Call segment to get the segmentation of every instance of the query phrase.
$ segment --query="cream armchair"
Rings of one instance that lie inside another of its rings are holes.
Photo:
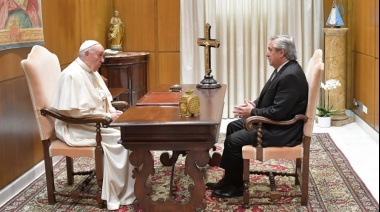
[[[308,64],[305,74],[309,85],[308,103],[306,113],[297,115],[293,119],[286,121],[274,121],[264,117],[256,116],[249,117],[245,123],[245,128],[248,130],[252,130],[255,124],[258,128],[258,143],[256,147],[249,145],[242,147],[242,152],[244,164],[243,173],[244,188],[243,199],[243,207],[248,208],[249,206],[249,200],[251,197],[260,198],[269,198],[273,201],[277,200],[282,196],[301,196],[301,205],[306,205],[308,200],[309,161],[310,149],[310,143],[312,135],[313,127],[320,88],[324,68],[324,64],[322,61],[322,50],[318,49],[314,53]],[[294,147],[262,147],[261,142],[266,139],[263,135],[261,127],[263,123],[279,125],[288,125],[300,120],[304,121],[303,135],[303,139],[301,144]],[[265,162],[272,159],[277,160],[282,158],[289,160],[295,160],[295,173],[279,173],[269,170],[260,171],[250,170],[249,164],[251,159]],[[263,174],[269,176],[270,188],[270,193],[261,193],[253,192],[252,196],[249,191],[250,189],[249,174]],[[275,177],[276,175],[285,176],[291,176],[295,177],[295,184],[300,186],[301,193],[287,192],[280,192],[276,190]]]
[[[30,94],[38,128],[43,147],[45,170],[47,185],[48,203],[52,204],[56,203],[56,195],[69,197],[75,200],[79,198],[88,198],[96,200],[99,208],[103,208],[105,205],[101,197],[103,177],[103,150],[101,144],[102,137],[101,134],[101,126],[108,127],[112,120],[110,117],[97,117],[75,118],[65,116],[50,108],[50,105],[54,89],[58,81],[61,70],[58,57],[42,46],[35,45],[32,49],[27,58],[21,61],[21,65],[24,71]],[[77,124],[96,123],[96,146],[92,147],[75,147],[69,146],[64,142],[55,137],[54,119],[59,119],[68,123]],[[71,186],[74,182],[74,175],[87,175],[85,179],[80,181],[81,185],[73,186],[74,190],[67,190],[57,191],[55,187],[52,156],[63,156],[66,158],[67,176],[67,184]],[[95,159],[95,166],[93,170],[81,172],[75,172],[73,168],[73,162],[75,157],[86,157]],[[97,187],[97,192],[94,194],[84,192],[84,189],[94,176],[96,177]]]

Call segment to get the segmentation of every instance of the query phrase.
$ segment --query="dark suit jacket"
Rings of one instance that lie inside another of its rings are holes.
[[[303,70],[297,61],[291,60],[278,71],[278,75],[272,80],[268,80],[261,92],[259,97],[254,101],[256,108],[252,109],[251,114],[253,116],[261,116],[280,121],[292,119],[297,114],[305,114],[308,100],[308,84]],[[303,122],[300,121],[291,126],[274,126],[276,125],[263,124],[263,146],[293,146],[297,145],[301,142],[303,129]]]

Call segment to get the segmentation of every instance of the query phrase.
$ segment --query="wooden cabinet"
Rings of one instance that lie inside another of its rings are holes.
[[[101,67],[99,72],[108,79],[108,87],[111,88],[124,87],[128,89],[124,93],[120,95],[119,100],[127,101],[129,105],[133,105],[142,97],[146,94],[147,90],[147,68],[149,53],[145,52],[120,52],[115,55],[106,55],[104,62]]]

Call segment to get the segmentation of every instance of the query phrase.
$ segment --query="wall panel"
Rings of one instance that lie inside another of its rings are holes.
[[[159,71],[160,69],[159,78],[160,84],[176,84],[180,83],[179,79],[181,78],[179,77],[180,71],[179,73],[180,65],[179,61],[180,56],[179,53],[160,53],[159,58]]]
[[[148,67],[147,80],[147,90],[149,93],[150,89],[151,89],[155,87],[159,84],[158,71],[158,66],[156,66],[157,62],[157,58],[158,58],[157,54],[153,52],[150,52],[149,59]]]
[[[7,81],[0,84],[0,112],[0,141],[1,145],[0,154],[1,163],[0,170],[0,189],[2,188],[28,170],[40,161],[42,160],[42,144],[38,135],[36,123],[30,98],[26,82],[24,77],[19,77]]]
[[[353,15],[353,5],[352,1],[348,1],[345,7],[345,14],[351,14],[347,16],[347,25],[348,29],[347,36],[347,41],[346,56],[347,54],[346,60],[347,64],[346,66],[347,70],[346,75],[347,78],[346,83],[346,108],[349,109],[353,108],[353,100],[354,84],[353,57],[353,27],[352,21],[353,19],[351,15],[352,13]]]
[[[374,104],[375,102],[374,109],[374,127],[377,132],[379,132],[379,59],[377,59],[379,58],[375,59],[375,75],[374,82],[375,80],[374,98]]]
[[[379,9],[378,0],[364,0],[362,1],[356,0],[352,2],[352,27],[351,29],[353,37],[352,41],[353,51],[353,64],[352,68],[353,76],[353,98],[363,103],[368,109],[368,114],[364,113],[355,106],[353,106],[354,112],[371,126],[378,131],[376,126],[378,122],[378,85],[378,64],[376,60],[378,61],[378,48],[379,42],[378,27]]]
[[[80,14],[79,7],[80,9],[80,1],[74,0],[49,0],[47,1],[42,1],[42,7],[43,25],[44,31],[45,47],[58,56],[61,65],[66,65],[72,62],[73,59],[77,57],[78,50],[80,45]]]
[[[375,59],[369,56],[362,54],[358,53],[354,53],[354,58],[355,64],[354,68],[355,72],[354,79],[355,88],[354,91],[354,98],[362,103],[366,106],[368,110],[367,114],[361,111],[356,108],[354,108],[355,113],[357,114],[371,126],[374,127],[374,122],[375,104],[374,100],[375,94],[374,89],[375,91]]]
[[[379,58],[379,0],[375,0],[375,15],[374,13],[375,21],[375,57],[378,58]]]
[[[78,43],[77,50],[78,50],[81,43],[89,39],[96,40],[102,44],[104,48],[108,48],[108,43],[109,43],[107,38],[109,30],[110,24],[110,20],[113,15],[113,5],[109,4],[109,0],[96,0],[98,1],[90,0],[80,0],[80,22],[78,23],[80,27],[80,42]]]
[[[355,29],[353,32],[354,40],[359,42],[354,42],[353,47],[355,51],[368,55],[375,56],[375,26],[376,22],[375,15],[376,10],[375,9],[375,0],[359,0],[361,1],[356,0],[353,4],[354,8],[353,13],[353,19],[352,19]]]
[[[12,49],[0,51],[0,62],[1,66],[0,71],[0,82],[24,75],[21,67],[20,62],[24,57],[25,59],[28,53],[29,53],[31,48],[29,47],[27,48]]]
[[[126,24],[125,27],[126,30],[123,41],[123,51],[138,52],[149,52],[148,81],[148,91],[152,88],[160,84],[174,82],[179,83],[179,57],[170,57],[170,61],[166,56],[172,54],[179,54],[180,50],[179,34],[180,30],[180,0],[114,0],[114,8],[119,11],[119,15]]]
[[[158,25],[158,48],[160,52],[165,51],[172,51],[179,52],[180,48],[180,1],[175,0],[159,0],[157,5],[158,11],[158,19],[157,17]]]
[[[133,51],[153,52],[155,49],[155,34],[156,30],[155,21],[155,0],[114,0],[114,8],[119,11],[119,15],[124,23],[125,25],[125,32],[123,40],[123,51],[135,52]]]

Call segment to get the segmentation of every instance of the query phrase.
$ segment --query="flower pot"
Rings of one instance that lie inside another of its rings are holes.
[[[331,126],[331,117],[318,117],[318,126],[323,128],[327,128]]]

